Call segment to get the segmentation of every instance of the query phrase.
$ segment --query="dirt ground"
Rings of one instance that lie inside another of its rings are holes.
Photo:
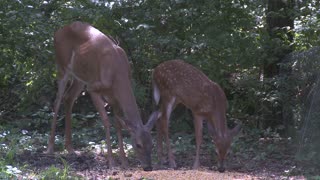
[[[154,170],[150,172],[143,171],[136,159],[133,157],[129,157],[130,169],[122,169],[119,167],[110,170],[104,154],[91,151],[83,152],[77,151],[77,154],[70,155],[57,152],[53,155],[46,155],[39,151],[35,153],[34,152],[26,151],[18,156],[18,161],[23,164],[27,164],[33,172],[39,172],[53,166],[63,169],[64,165],[63,160],[69,165],[69,175],[83,179],[97,180],[102,179],[159,179],[163,180],[168,179],[182,180],[189,179],[278,179],[307,179],[303,174],[305,169],[304,165],[298,163],[293,160],[290,149],[287,149],[287,151],[283,151],[280,156],[270,153],[266,158],[258,159],[254,153],[244,155],[238,154],[233,154],[229,155],[226,164],[227,169],[225,173],[219,173],[217,170],[215,158],[203,149],[201,156],[201,168],[198,170],[193,170],[191,169],[195,152],[191,151],[185,153],[176,155],[176,159],[178,167],[177,170],[166,168],[167,166],[161,168],[154,164]],[[117,156],[115,154],[115,159],[119,165]],[[289,148],[285,146],[283,148]]]

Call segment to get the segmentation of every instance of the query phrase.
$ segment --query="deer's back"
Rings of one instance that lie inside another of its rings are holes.
[[[57,58],[56,59],[58,67],[62,71],[66,71],[66,66],[73,72],[73,74],[83,81],[90,83],[105,80],[110,81],[118,76],[125,77],[129,77],[130,69],[127,58],[123,49],[116,44],[112,40],[97,29],[87,23],[76,21],[56,31],[54,38],[55,49]]]
[[[215,83],[210,80],[206,75],[196,68],[191,65],[180,60],[171,60],[163,63],[156,67],[153,74],[153,78],[159,89],[162,97],[175,96],[178,102],[182,103],[189,108],[203,112],[207,112],[210,111],[217,106],[215,98],[221,99],[221,101],[225,101],[225,96],[221,88]],[[220,105],[224,106],[223,104]]]

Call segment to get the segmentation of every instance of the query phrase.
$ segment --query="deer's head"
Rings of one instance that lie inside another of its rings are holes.
[[[235,136],[239,133],[241,129],[241,125],[239,124],[231,130],[227,129],[227,132],[225,133],[217,133],[217,130],[208,123],[208,129],[213,139],[213,143],[214,143],[216,147],[215,151],[218,158],[218,171],[220,172],[224,172],[225,170],[224,160],[225,160],[227,155],[228,155],[231,144],[234,137]]]
[[[153,146],[152,141],[151,131],[157,119],[158,119],[160,115],[161,114],[157,111],[151,114],[148,121],[146,125],[143,125],[143,128],[141,128],[129,129],[129,130],[131,134],[133,148],[134,148],[136,155],[140,161],[144,170],[147,171],[152,171],[152,163],[151,158],[152,150]]]

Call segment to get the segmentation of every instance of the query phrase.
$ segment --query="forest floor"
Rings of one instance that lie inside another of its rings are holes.
[[[313,166],[295,160],[295,151],[290,140],[286,139],[260,139],[254,148],[238,149],[238,152],[229,154],[226,164],[227,166],[226,172],[220,174],[217,170],[215,157],[212,154],[213,150],[204,145],[201,152],[201,168],[198,170],[191,170],[195,152],[194,149],[176,152],[176,161],[178,166],[177,170],[154,165],[154,170],[150,172],[144,172],[134,156],[129,155],[129,163],[131,168],[127,169],[115,168],[111,170],[108,167],[108,163],[104,153],[101,153],[101,149],[92,148],[89,150],[77,151],[77,153],[72,155],[62,152],[56,152],[55,155],[47,155],[40,152],[45,149],[38,149],[38,152],[25,151],[16,157],[19,164],[27,164],[30,172],[28,178],[33,179],[32,174],[46,170],[51,167],[63,169],[67,169],[68,175],[72,179],[162,179],[217,179],[307,179],[309,176],[315,179],[319,179],[319,174],[314,174],[314,169],[309,168]],[[116,161],[120,161],[115,152],[114,154]],[[241,137],[238,141],[245,137]]]
[[[112,137],[112,144],[115,162],[118,166],[112,169],[108,168],[104,138],[105,133],[101,122],[87,115],[83,121],[79,116],[73,125],[73,143],[77,154],[67,154],[64,148],[63,122],[59,120],[55,145],[55,151],[54,155],[48,155],[43,153],[46,149],[49,129],[50,125],[48,123],[51,116],[46,113],[40,113],[38,118],[29,119],[27,118],[17,118],[5,124],[0,124],[0,180],[3,174],[10,179],[85,179],[93,180],[106,179],[153,179],[157,180],[170,179],[257,179],[320,179],[320,171],[319,164],[315,165],[307,161],[297,160],[298,147],[296,142],[290,138],[283,138],[278,134],[266,130],[263,135],[260,131],[249,130],[244,129],[234,140],[229,154],[226,161],[226,172],[220,174],[217,170],[217,163],[214,151],[214,146],[211,142],[211,138],[204,134],[200,157],[201,167],[197,170],[192,170],[195,153],[195,140],[193,131],[179,131],[172,133],[170,137],[178,168],[175,170],[167,168],[169,166],[159,167],[157,164],[157,159],[153,151],[153,171],[149,172],[143,171],[134,155],[128,133],[124,132],[124,142],[127,153],[130,168],[126,169],[121,169],[118,155],[117,154],[117,144],[116,139]],[[115,130],[112,128],[110,133],[115,134]],[[151,136],[156,136],[154,131]],[[13,167],[18,167],[18,171]]]

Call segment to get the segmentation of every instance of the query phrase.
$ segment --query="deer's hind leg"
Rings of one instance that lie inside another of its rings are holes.
[[[65,147],[69,153],[74,153],[74,150],[72,144],[72,120],[72,111],[74,103],[77,98],[81,92],[84,88],[84,84],[79,81],[74,79],[66,94],[64,97],[65,115],[66,113],[65,120]]]

